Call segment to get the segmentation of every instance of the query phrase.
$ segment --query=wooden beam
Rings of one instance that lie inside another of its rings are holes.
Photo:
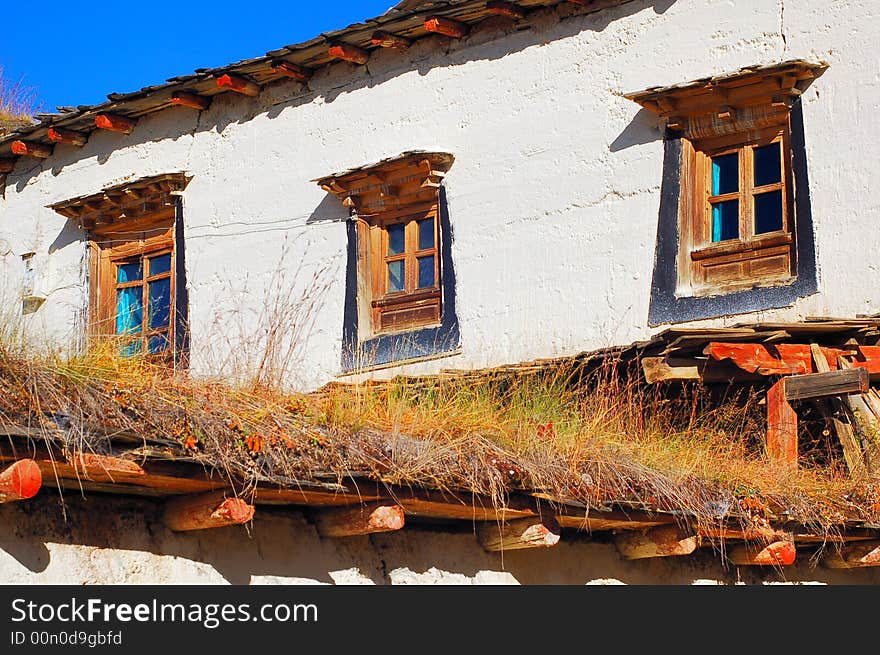
[[[753,382],[763,380],[762,376],[748,373],[728,363],[682,357],[673,357],[654,356],[641,358],[642,367],[646,382],[653,384],[659,382],[678,380],[699,380],[705,383],[718,383]]]
[[[52,153],[52,147],[39,143],[16,140],[11,145],[11,149],[14,154],[22,156],[29,156],[44,159],[49,157]]]
[[[880,566],[880,541],[875,540],[858,543],[853,543],[837,547],[827,547],[822,560],[824,566],[835,569],[847,569]]]
[[[677,525],[667,525],[643,531],[622,532],[615,536],[615,544],[620,555],[628,560],[672,556],[682,556],[692,554],[699,545],[699,537],[692,532],[684,529]]]
[[[471,28],[465,23],[453,19],[442,17],[434,16],[427,18],[424,22],[424,26],[427,31],[455,38],[461,38],[467,35]]]
[[[48,129],[47,135],[50,141],[81,147],[86,143],[88,137],[85,133],[53,127]]]
[[[163,520],[170,529],[176,531],[184,531],[206,529],[246,523],[252,519],[254,514],[254,507],[240,498],[227,497],[225,491],[202,494],[180,496],[167,501],[163,513]]]
[[[490,0],[486,2],[486,9],[489,13],[506,16],[518,20],[524,18],[525,12],[523,8],[513,3],[500,0]]]
[[[794,401],[806,399],[867,392],[869,385],[869,379],[868,372],[862,368],[849,369],[810,374],[791,376],[783,379],[786,399],[790,401]]]
[[[216,78],[216,83],[218,87],[236,92],[250,97],[254,97],[259,95],[261,89],[259,85],[241,76],[227,73],[221,75]]]
[[[312,77],[313,73],[312,69],[284,60],[276,60],[269,65],[275,73],[281,74],[301,82],[306,82]]]
[[[362,65],[368,61],[370,54],[368,51],[353,45],[345,43],[338,43],[329,47],[328,52],[330,56],[339,59]]]
[[[478,524],[476,530],[478,541],[486,551],[494,552],[518,549],[549,547],[556,545],[561,537],[561,528],[555,519],[549,514],[541,518],[527,518],[517,519],[507,522],[489,521]]]
[[[730,548],[727,554],[728,559],[735,565],[778,566],[785,566],[793,564],[796,559],[796,546],[792,540],[780,540],[765,544],[738,544]]]
[[[787,375],[820,372],[814,365],[810,344],[770,344],[711,342],[704,348],[704,354],[717,361],[728,360],[745,371],[762,375]],[[853,366],[864,368],[872,375],[880,375],[880,346],[854,346],[850,349],[831,348],[822,346],[821,351],[829,366],[829,370],[837,370],[837,357],[851,354]]]
[[[79,452],[72,455],[69,461],[77,473],[89,477],[96,477],[103,478],[113,481],[113,474],[138,475],[144,475],[145,473],[142,467],[134,461],[106,455]]]
[[[383,532],[395,531],[403,528],[405,523],[404,510],[400,505],[386,502],[364,504],[327,509],[322,511],[316,515],[316,527],[319,535],[323,537],[344,537]]]
[[[767,392],[767,452],[770,459],[775,463],[795,468],[797,467],[797,430],[798,420],[797,415],[785,396],[785,377],[774,384]]]
[[[178,106],[182,106],[200,110],[205,110],[211,105],[212,98],[208,96],[183,91],[179,91],[172,94],[171,103]]]
[[[137,121],[117,114],[102,113],[95,116],[95,124],[98,128],[125,134],[130,134],[134,128]]]
[[[22,459],[5,468],[0,474],[0,503],[12,502],[33,497],[40,490],[42,483],[42,477],[40,469],[36,462],[31,459]]]
[[[4,174],[12,172],[14,169],[15,163],[15,159],[9,158],[0,159],[0,174]]]
[[[378,30],[372,34],[371,43],[376,46],[401,50],[409,48],[411,44],[411,40],[401,36],[382,30]]]

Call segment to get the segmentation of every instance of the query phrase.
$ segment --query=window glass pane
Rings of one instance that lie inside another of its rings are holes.
[[[151,336],[148,341],[148,352],[152,354],[163,352],[170,349],[170,343],[167,332],[160,334]]]
[[[117,283],[122,283],[136,281],[142,279],[142,263],[140,261],[132,263],[120,264],[117,267]]]
[[[418,221],[419,231],[419,249],[422,250],[432,248],[434,247],[434,219],[424,219]]]
[[[766,146],[754,148],[754,183],[755,187],[781,182],[781,170],[780,147],[780,143],[774,143]]]
[[[735,239],[739,237],[739,203],[737,199],[718,203],[712,205],[712,241],[717,242],[731,239]]]
[[[783,225],[782,198],[782,191],[776,191],[755,195],[755,233],[760,234],[774,231],[781,230]]]
[[[162,328],[168,325],[170,313],[170,300],[171,282],[170,278],[164,278],[149,283],[149,329],[156,329]]]
[[[418,257],[418,267],[419,271],[418,276],[418,288],[429,288],[435,286],[435,269],[434,256]]]
[[[403,253],[405,246],[405,224],[401,223],[388,226],[387,230],[388,234],[388,254],[390,255]]]
[[[139,354],[142,350],[142,340],[138,338],[137,340],[128,342],[124,344],[120,348],[120,355],[123,357],[130,357]]]
[[[149,259],[149,275],[152,276],[170,271],[171,263],[171,253],[157,256]]]
[[[405,290],[404,265],[404,260],[397,260],[399,261],[388,262],[388,285],[387,290],[389,293],[401,291]]]
[[[137,286],[121,289],[117,289],[116,324],[116,334],[128,334],[140,332],[143,320],[142,301],[142,287]]]
[[[712,158],[712,195],[718,195],[737,191],[739,187],[738,180],[738,153],[733,153]]]

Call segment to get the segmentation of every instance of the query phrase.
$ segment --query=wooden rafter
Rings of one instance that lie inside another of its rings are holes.
[[[63,143],[68,145],[83,146],[86,142],[88,138],[87,134],[80,132],[53,127],[48,129],[47,136],[50,141],[57,143]]]
[[[376,46],[401,50],[409,48],[412,43],[410,39],[382,30],[378,30],[371,35],[371,43]]]
[[[363,49],[348,43],[338,43],[329,47],[328,52],[331,57],[354,63],[361,65],[365,64],[368,60],[370,55],[369,51]]]
[[[106,113],[101,113],[96,116],[94,121],[97,128],[129,135],[133,130],[137,122],[137,120],[116,114]]]
[[[171,103],[175,105],[187,107],[199,110],[205,110],[210,106],[212,98],[208,96],[198,94],[184,91],[180,91],[172,94]]]
[[[52,153],[52,147],[40,143],[28,141],[17,140],[12,143],[11,148],[12,153],[21,156],[28,156],[43,159],[48,158]]]
[[[315,523],[319,535],[323,537],[344,537],[399,530],[405,526],[405,515],[403,507],[395,503],[381,502],[349,506],[322,510],[317,514]]]
[[[12,172],[14,169],[15,163],[15,159],[11,158],[0,159],[0,174],[4,174]]]
[[[259,96],[261,90],[260,86],[253,81],[243,76],[229,73],[225,73],[216,77],[216,83],[219,88],[226,90],[230,90],[243,95],[251,97]]]
[[[296,80],[302,82],[308,81],[313,76],[313,70],[309,68],[284,60],[276,60],[271,63],[271,67],[274,72]]]
[[[166,502],[163,512],[163,519],[166,525],[173,531],[188,531],[222,527],[246,523],[253,519],[255,508],[241,498],[227,497],[224,491],[176,497]]]
[[[11,502],[30,498],[36,495],[42,484],[42,477],[40,469],[36,462],[31,459],[21,459],[8,466],[0,472],[0,503]]]
[[[424,23],[424,27],[426,31],[443,35],[454,38],[462,38],[470,32],[470,28],[468,24],[454,19],[438,16],[433,16],[426,19]]]
[[[518,519],[507,522],[485,522],[477,525],[477,538],[484,549],[490,552],[534,548],[544,548],[554,546],[561,540],[561,526],[551,514],[540,518],[528,518]]]

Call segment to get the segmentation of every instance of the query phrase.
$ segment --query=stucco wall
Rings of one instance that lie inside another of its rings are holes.
[[[409,525],[399,532],[337,539],[320,539],[308,518],[298,511],[260,508],[250,527],[233,527],[186,533],[169,532],[158,518],[157,506],[151,501],[67,494],[63,508],[57,493],[47,489],[35,499],[0,506],[0,584],[56,583],[61,584],[149,584],[153,583],[196,584],[588,584],[710,584],[808,582],[835,584],[880,584],[880,572],[869,569],[838,571],[818,567],[809,561],[810,553],[800,549],[798,565],[782,569],[723,566],[717,554],[708,549],[691,556],[629,562],[620,559],[608,536],[597,533],[593,538],[566,531],[560,544],[548,549],[488,554],[477,543],[471,524],[464,523],[449,530]]]
[[[798,58],[827,60],[831,67],[802,97],[821,292],[801,300],[792,308],[763,312],[760,319],[880,312],[875,253],[880,245],[871,163],[880,160],[880,144],[876,138],[880,85],[876,42],[880,20],[871,0],[754,0],[748,1],[636,0],[616,8],[583,17],[570,7],[542,13],[520,32],[501,21],[457,43],[437,37],[419,41],[408,52],[376,51],[364,67],[342,63],[320,70],[305,88],[293,82],[271,86],[255,100],[224,93],[203,113],[177,107],[140,120],[131,136],[97,131],[83,148],[59,145],[49,160],[19,162],[0,203],[0,258],[7,297],[18,281],[21,252],[36,250],[39,284],[50,296],[45,305],[25,319],[35,333],[63,343],[81,328],[76,318],[84,303],[81,236],[45,205],[138,177],[184,169],[194,177],[183,195],[194,371],[239,368],[269,318],[263,310],[267,288],[320,299],[297,320],[305,328],[297,338],[294,386],[316,386],[340,372],[347,211],[309,180],[414,149],[448,150],[457,158],[445,181],[452,227],[462,354],[409,367],[409,372],[488,365],[570,353],[642,339],[653,331],[647,324],[663,154],[662,134],[657,120],[618,94],[651,86],[679,83],[748,66]],[[755,318],[755,314],[714,320],[721,323]]]

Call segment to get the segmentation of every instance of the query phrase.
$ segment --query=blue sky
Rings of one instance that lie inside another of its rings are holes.
[[[93,104],[104,101],[107,93],[132,91],[204,67],[214,67],[255,56],[381,14],[398,0],[337,0],[321,2],[306,0],[231,2],[224,0],[209,3],[173,2],[165,0],[151,0],[143,3],[94,2],[84,3],[41,2],[25,13],[31,17],[19,26],[8,23],[0,35],[0,65],[7,80],[21,80],[36,89],[42,111],[54,111],[57,105]]]

